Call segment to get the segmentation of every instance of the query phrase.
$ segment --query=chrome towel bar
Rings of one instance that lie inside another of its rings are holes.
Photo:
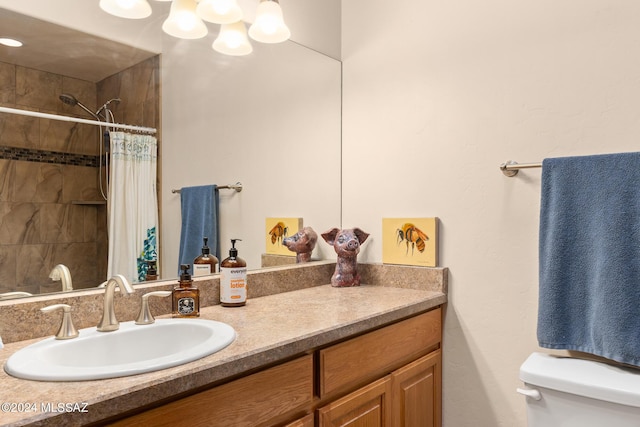
[[[508,160],[500,165],[500,169],[506,177],[512,177],[517,175],[520,169],[533,168],[541,168],[543,163],[528,163],[518,164],[516,161]]]
[[[231,185],[227,185],[217,186],[218,189],[232,189],[236,191],[237,192],[241,192],[243,188],[243,186],[241,182],[237,182],[236,184]],[[179,193],[182,191],[179,189],[172,189],[171,192],[174,193]]]

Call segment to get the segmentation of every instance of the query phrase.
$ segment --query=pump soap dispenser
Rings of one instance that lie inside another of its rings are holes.
[[[223,260],[220,266],[220,301],[222,306],[229,307],[234,307],[246,305],[247,293],[247,271],[246,262],[242,259],[238,257],[238,251],[235,247],[235,242],[242,239],[231,239],[232,248],[229,251],[229,257]]]
[[[216,266],[218,262],[218,258],[210,254],[210,248],[207,246],[208,238],[204,236],[203,240],[204,242],[201,255],[195,258],[193,268],[193,277],[212,274],[216,272]]]
[[[189,273],[190,265],[183,265],[180,266],[182,271],[179,282],[179,286],[175,287],[172,292],[172,317],[199,317],[199,289],[193,285],[193,282]]]

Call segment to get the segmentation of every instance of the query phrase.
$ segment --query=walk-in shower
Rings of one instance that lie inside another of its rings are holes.
[[[71,106],[78,106],[98,121],[105,123],[104,127],[100,125],[99,160],[99,184],[102,197],[107,200],[109,189],[109,161],[108,154],[110,150],[109,123],[114,123],[114,117],[112,112],[108,107],[110,103],[120,104],[121,98],[113,98],[106,102],[94,113],[73,95],[67,93],[63,93],[58,97],[62,102]],[[103,181],[103,163],[105,168],[105,177]]]

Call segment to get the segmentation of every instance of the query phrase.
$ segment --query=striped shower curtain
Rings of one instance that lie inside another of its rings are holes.
[[[111,159],[108,204],[109,238],[108,277],[118,274],[122,274],[133,283],[145,280],[148,260],[157,260],[158,254],[157,241],[158,211],[156,185],[157,169],[157,141],[155,137],[148,135],[133,134],[124,132],[110,132]]]

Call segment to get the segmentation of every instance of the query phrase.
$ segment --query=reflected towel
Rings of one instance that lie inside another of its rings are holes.
[[[181,206],[182,224],[180,242],[178,273],[180,275],[180,264],[189,264],[193,267],[193,260],[202,253],[203,237],[208,237],[211,254],[220,259],[219,226],[219,195],[216,184],[204,186],[186,187],[181,189]],[[189,270],[193,273],[193,268]]]
[[[640,152],[548,159],[543,160],[540,224],[538,340],[541,347],[582,351],[640,367]]]

